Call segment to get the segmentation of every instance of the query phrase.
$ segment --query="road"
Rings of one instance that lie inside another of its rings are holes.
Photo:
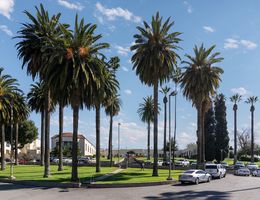
[[[69,189],[67,190],[54,188],[50,189],[44,188],[39,188],[17,185],[0,183],[0,200],[69,200],[73,199],[78,200],[88,199],[99,200],[135,200],[139,199],[150,200],[182,199],[186,200],[190,199],[195,200],[227,200],[231,199],[238,200],[242,199],[251,200],[256,200],[260,199],[260,177],[240,177],[228,174],[226,178],[219,180],[213,180],[209,183],[204,183],[197,185],[182,185],[178,184],[173,186],[172,185],[147,187],[129,188],[99,189],[88,189],[84,188],[76,189]]]

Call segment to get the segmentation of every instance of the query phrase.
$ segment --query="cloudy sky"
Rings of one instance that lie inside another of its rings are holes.
[[[183,60],[186,53],[191,54],[194,45],[203,43],[208,47],[213,44],[217,45],[216,50],[221,52],[224,60],[220,65],[225,71],[222,77],[222,83],[218,92],[224,93],[227,98],[227,115],[231,141],[233,145],[233,120],[232,105],[229,99],[231,95],[238,92],[246,98],[251,95],[260,96],[259,84],[260,64],[260,16],[259,12],[260,2],[256,0],[245,1],[239,0],[202,1],[164,0],[102,0],[98,1],[92,0],[47,0],[43,1],[35,0],[20,1],[16,0],[0,0],[0,66],[5,68],[5,72],[18,79],[22,89],[27,93],[33,80],[26,75],[26,70],[22,70],[21,62],[17,57],[15,45],[19,40],[13,38],[23,23],[29,21],[22,11],[27,10],[34,14],[36,6],[42,3],[51,14],[61,12],[61,20],[72,25],[77,12],[87,22],[98,24],[97,32],[103,34],[103,41],[111,44],[110,49],[105,53],[109,57],[118,55],[121,60],[121,67],[118,73],[118,78],[120,82],[120,93],[123,103],[122,112],[115,118],[114,129],[114,146],[117,147],[117,123],[121,122],[121,148],[146,148],[146,125],[141,122],[136,112],[139,104],[145,96],[152,94],[152,88],[142,85],[132,69],[132,65],[130,61],[132,54],[129,49],[134,40],[133,36],[137,31],[136,26],[142,25],[143,20],[150,22],[152,15],[159,11],[164,18],[171,17],[175,24],[172,30],[182,32],[182,41],[180,45],[183,49],[178,52]],[[180,93],[178,97],[177,120],[177,143],[183,149],[189,142],[195,142],[196,118],[196,111],[189,102],[184,99]],[[93,111],[84,110],[80,112],[79,131],[94,143],[95,139],[95,116]],[[238,124],[239,129],[249,128],[250,120],[249,106],[243,102],[239,103]],[[102,148],[107,148],[108,130],[109,120],[102,111],[101,126]],[[64,122],[65,131],[72,131],[72,113],[70,108],[66,108]],[[256,103],[256,142],[260,143],[260,105]],[[58,133],[58,112],[51,115],[51,135]],[[161,149],[163,138],[163,112],[159,118],[159,146]],[[30,117],[40,129],[40,116],[32,112]],[[162,95],[160,94],[160,103],[162,103]],[[172,82],[167,85],[173,87]]]

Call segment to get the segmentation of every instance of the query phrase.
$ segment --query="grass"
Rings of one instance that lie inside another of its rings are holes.
[[[50,166],[51,174],[52,175],[48,178],[43,178],[43,175],[44,167],[35,165],[20,165],[18,166],[14,166],[14,175],[16,178],[16,180],[20,180],[41,181],[47,181],[65,183],[70,182],[71,172],[71,167],[69,166],[64,166],[64,170],[62,171],[57,171],[58,166]],[[86,166],[82,167],[78,167],[78,174],[81,182],[83,182],[87,181],[93,177],[97,177],[111,172],[117,169],[118,168],[103,167],[101,168],[101,172],[99,173],[95,173],[95,167],[91,167]],[[0,178],[8,178],[10,174],[10,167],[8,164],[5,171],[0,171]]]
[[[107,183],[105,184],[120,183],[138,183],[153,182],[157,182],[166,181],[169,171],[160,169],[158,170],[159,176],[157,177],[153,177],[152,174],[152,169],[146,169],[143,171],[142,172],[140,168],[129,168],[115,175],[101,181],[96,182],[99,183],[103,183],[101,184]],[[172,175],[173,179],[178,180],[178,176],[184,171],[182,170],[172,170]]]
[[[230,165],[233,165],[233,159],[230,159],[228,158],[223,161],[226,162]],[[260,161],[254,163],[256,163],[260,168]],[[247,164],[251,162],[241,161],[242,162],[245,164]]]

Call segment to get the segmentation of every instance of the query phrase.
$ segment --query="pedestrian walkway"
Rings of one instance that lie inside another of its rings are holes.
[[[119,173],[124,170],[126,169],[120,169],[122,168],[118,169],[110,173],[106,174],[102,176],[100,176],[96,178],[95,177],[93,181],[95,182],[96,181],[100,181],[112,176]]]

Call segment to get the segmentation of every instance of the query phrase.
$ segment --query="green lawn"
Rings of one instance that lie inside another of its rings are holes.
[[[101,181],[96,182],[99,183],[105,183],[109,184],[114,183],[138,183],[151,182],[155,182],[166,181],[169,171],[167,170],[163,170],[159,169],[159,176],[157,177],[153,177],[152,174],[152,169],[146,169],[143,171],[142,172],[140,168],[129,168],[113,176]],[[179,174],[183,172],[183,170],[172,170],[172,176],[175,180],[179,180],[178,179]]]
[[[65,183],[66,182],[70,182],[71,172],[71,167],[67,166],[64,166],[64,170],[60,172],[57,171],[58,166],[50,166],[51,170],[51,177],[47,178],[43,178],[43,173],[44,167],[40,166],[32,165],[21,165],[17,166],[14,166],[14,176],[15,176],[17,180],[21,180],[42,181],[49,181]],[[97,177],[113,171],[117,169],[118,168],[103,167],[101,168],[101,172],[99,173],[95,173],[95,167],[81,166],[83,167],[78,167],[78,171],[79,177],[81,182],[84,182],[88,180],[93,177]],[[0,171],[0,178],[8,178],[10,174],[10,167],[8,164],[5,171]]]
[[[225,163],[226,161],[229,165],[233,165],[233,159],[228,159],[230,158],[224,160]],[[259,161],[257,162],[256,163],[260,168],[260,161]],[[251,162],[241,161],[242,162],[245,164],[249,163]]]

